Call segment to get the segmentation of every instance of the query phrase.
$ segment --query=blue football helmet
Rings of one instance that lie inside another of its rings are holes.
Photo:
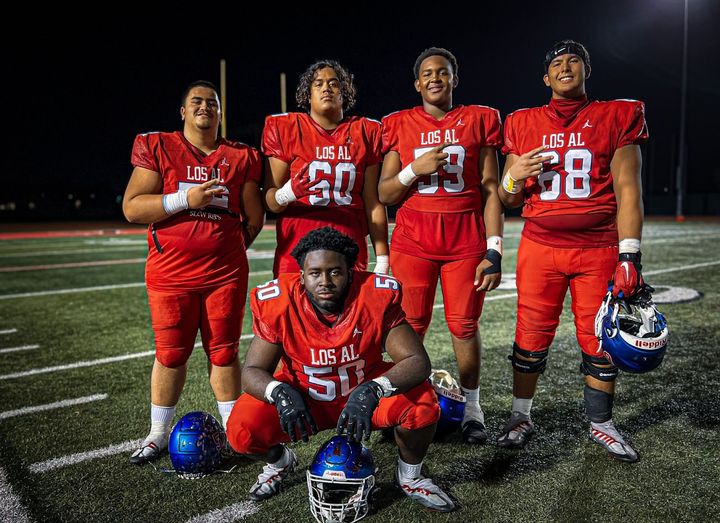
[[[633,373],[644,373],[657,368],[663,360],[667,347],[669,332],[665,316],[656,309],[652,299],[653,288],[646,283],[636,295],[628,299],[613,297],[611,287],[598,312],[595,321],[595,333],[603,353],[610,363],[622,370]]]
[[[430,375],[429,379],[438,397],[441,412],[437,427],[437,433],[442,434],[452,432],[458,429],[462,422],[464,415],[466,400],[461,388],[457,382],[448,371],[440,369],[433,369]]]
[[[219,465],[222,459],[222,452],[226,444],[226,435],[220,423],[211,414],[197,411],[186,414],[175,424],[170,435],[168,443],[168,449],[173,467],[180,477],[187,479],[196,479],[212,473]]]
[[[321,523],[339,522],[350,523],[357,521],[366,516],[370,509],[370,497],[375,487],[375,465],[370,451],[360,443],[348,440],[347,436],[335,436],[322,445],[315,455],[314,459],[307,472],[307,479],[311,512],[317,521]]]

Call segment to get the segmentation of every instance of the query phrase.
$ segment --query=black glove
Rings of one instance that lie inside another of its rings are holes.
[[[502,256],[497,250],[493,249],[488,249],[484,258],[492,263],[492,266],[484,269],[483,273],[487,275],[499,273],[501,272],[501,264]]]
[[[348,401],[339,418],[336,429],[338,434],[345,434],[350,438],[360,442],[363,437],[367,439],[370,437],[372,429],[372,415],[383,395],[383,389],[376,381],[368,381],[357,386],[350,395]]]
[[[295,389],[286,383],[282,383],[273,389],[271,396],[279,414],[280,418],[280,425],[283,431],[288,434],[292,442],[297,441],[296,428],[298,428],[303,441],[307,442],[310,435],[317,433],[318,431],[316,424],[300,393]],[[311,430],[307,430],[306,425]]]

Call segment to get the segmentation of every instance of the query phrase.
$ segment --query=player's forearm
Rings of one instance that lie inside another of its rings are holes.
[[[483,216],[486,232],[486,236],[503,236],[504,221],[503,206],[498,194],[497,183],[493,182],[484,182],[482,186],[484,201],[484,207]]]
[[[372,245],[376,256],[389,254],[388,233],[388,224],[386,207],[379,202],[372,208],[366,208],[366,213],[368,225],[368,229]]]
[[[275,194],[279,188],[271,187],[265,190],[265,200],[266,208],[270,211],[274,213],[282,213],[287,209],[288,205],[280,205],[277,201]]]
[[[382,204],[386,205],[394,205],[400,202],[408,191],[410,187],[405,185],[400,182],[396,172],[396,174],[389,178],[381,178],[378,188],[379,199]]]
[[[166,211],[163,205],[163,194],[142,194],[134,197],[123,202],[123,212],[127,220],[132,223],[148,224],[162,221],[170,216]]]
[[[644,217],[644,210],[643,203],[638,191],[637,195],[631,195],[625,194],[618,202],[617,220],[618,236],[620,240],[629,238],[641,240]]]
[[[274,379],[272,374],[265,369],[258,367],[246,366],[243,368],[242,383],[244,392],[249,394],[259,400],[266,401],[265,392],[267,387]]]
[[[431,363],[427,354],[424,350],[422,353],[414,353],[399,361],[395,362],[394,366],[384,374],[396,389],[398,393],[403,393],[419,385],[429,377],[431,370]]]

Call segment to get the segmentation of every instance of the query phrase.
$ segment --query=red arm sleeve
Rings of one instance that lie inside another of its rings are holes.
[[[644,102],[633,101],[621,117],[623,128],[621,127],[617,148],[632,144],[642,144],[649,138],[648,128],[645,119]]]
[[[502,126],[499,111],[494,109],[485,112],[483,116],[484,136],[484,146],[488,146],[497,148],[501,148],[503,144]]]
[[[161,172],[150,144],[150,140],[151,134],[141,134],[136,136],[133,146],[131,156],[131,164],[136,167],[147,169],[156,172]]]
[[[278,117],[268,116],[266,119],[262,137],[262,152],[267,156],[276,158],[286,163],[291,163],[291,159],[284,150],[280,133]]]

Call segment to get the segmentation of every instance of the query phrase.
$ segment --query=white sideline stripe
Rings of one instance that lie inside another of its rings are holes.
[[[86,452],[73,454],[29,465],[29,470],[34,473],[42,473],[72,465],[86,461],[102,458],[130,451],[142,444],[143,439],[140,439],[109,446],[104,448]]]
[[[706,267],[720,264],[720,260],[713,261],[695,264],[677,267],[673,267],[664,269],[660,269],[651,271],[643,272],[643,275],[653,275],[692,269]]]
[[[4,468],[0,467],[0,521],[19,523],[29,523],[31,520],[26,509],[22,504],[18,496],[7,481],[7,476]]]
[[[244,501],[219,509],[217,509],[205,514],[196,516],[187,521],[187,523],[217,523],[232,522],[244,519],[248,516],[255,514],[260,508],[259,504],[251,501]]]
[[[109,290],[146,286],[144,282],[136,282],[134,283],[118,284],[98,286],[63,289],[12,294],[0,295],[0,300],[30,297],[35,297],[62,294]],[[266,270],[262,271],[249,272],[249,276],[258,276],[268,274],[272,274],[272,270]]]
[[[10,329],[6,329],[0,330],[0,335],[12,334],[17,332],[17,330],[16,328],[12,328]]]
[[[33,413],[56,409],[83,404],[106,399],[109,395],[105,393],[98,394],[72,399],[63,400],[47,404],[27,407],[8,411],[0,412],[0,420],[23,415]]]
[[[35,344],[33,345],[27,345],[15,347],[4,348],[0,349],[0,354],[4,354],[9,353],[21,351],[36,349],[40,347],[40,345]]]
[[[149,356],[156,354],[153,350],[136,353],[127,354],[123,355],[92,360],[87,360],[63,365],[33,369],[9,374],[0,375],[0,380],[12,379],[22,377],[39,374],[59,371],[92,366]]]
[[[105,260],[82,262],[38,265],[18,266],[4,267],[0,268],[0,272],[4,273],[50,270],[73,268],[81,268],[103,266],[144,263],[147,258],[132,258],[130,259],[125,259]]]

